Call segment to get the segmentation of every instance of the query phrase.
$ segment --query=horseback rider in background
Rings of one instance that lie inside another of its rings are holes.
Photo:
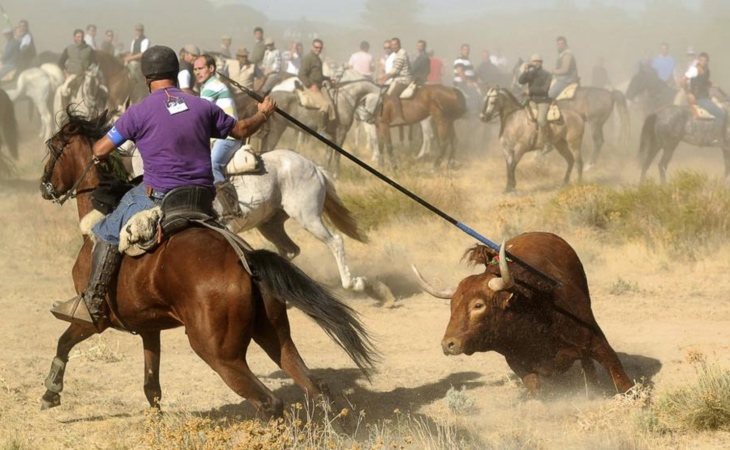
[[[403,117],[400,95],[413,80],[411,73],[410,61],[406,51],[401,46],[401,42],[399,38],[395,37],[391,39],[391,49],[394,55],[393,66],[384,76],[383,83],[391,82],[385,94],[391,96],[395,106],[395,119],[405,121]]]
[[[80,81],[86,71],[92,64],[96,63],[96,57],[95,50],[87,44],[84,38],[84,31],[80,29],[76,29],[73,34],[74,43],[66,47],[61,56],[58,65],[63,68],[66,79],[60,90],[60,94],[64,105],[72,97],[80,85]]]
[[[550,84],[552,79],[551,74],[542,67],[543,62],[542,57],[538,54],[533,54],[530,59],[530,63],[526,65],[518,80],[519,84],[527,84],[529,100],[537,105],[537,116],[536,118],[538,130],[537,141],[535,145],[536,148],[543,148],[547,141],[549,129],[547,122],[547,115],[552,100],[549,95]]]
[[[214,182],[210,152],[210,139],[230,136],[240,139],[250,136],[274,113],[275,104],[268,97],[258,104],[257,113],[251,117],[237,121],[214,104],[206,100],[183,93],[176,85],[179,64],[177,56],[172,49],[162,46],[154,46],[145,51],[141,59],[141,69],[150,92],[148,97],[127,109],[107,134],[93,145],[93,161],[97,163],[108,158],[117,147],[127,140],[135,141],[143,160],[145,170],[143,183],[133,188],[122,197],[118,207],[91,228],[96,241],[92,250],[91,272],[88,284],[81,294],[65,302],[57,302],[50,311],[61,320],[92,324],[99,329],[103,328],[107,315],[105,300],[121,260],[118,248],[122,228],[133,215],[158,205],[169,191],[183,186],[197,186],[213,190]]]
[[[688,69],[689,70],[685,73],[688,104],[689,103],[696,115],[695,105],[700,106],[714,116],[715,123],[718,129],[725,131],[727,113],[723,108],[714,103],[710,95],[710,90],[712,83],[710,79],[709,56],[707,53],[703,52],[698,55],[696,64]],[[724,131],[721,136],[725,136]]]
[[[556,68],[553,72],[554,81],[549,90],[549,97],[553,99],[557,98],[562,92],[568,86],[579,81],[578,71],[576,61],[571,49],[569,48],[565,37],[559,36],[556,41],[559,56],[556,64]]]

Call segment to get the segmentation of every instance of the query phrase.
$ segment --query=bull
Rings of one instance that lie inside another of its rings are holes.
[[[587,379],[592,384],[597,384],[596,370],[593,361],[600,363],[609,373],[618,392],[625,392],[633,385],[616,354],[593,316],[587,280],[583,267],[575,251],[565,240],[554,234],[542,232],[523,233],[502,244],[499,252],[479,244],[467,251],[464,257],[472,265],[485,264],[485,272],[464,278],[455,290],[436,290],[425,280],[414,266],[412,267],[423,290],[436,297],[451,300],[451,315],[441,346],[446,355],[472,354],[476,352],[496,351],[504,356],[509,366],[521,379],[531,395],[536,395],[540,389],[540,376],[547,377],[567,371],[579,359]],[[558,281],[557,287],[547,285],[534,274],[523,267],[513,263],[506,257],[505,247],[509,253]]]

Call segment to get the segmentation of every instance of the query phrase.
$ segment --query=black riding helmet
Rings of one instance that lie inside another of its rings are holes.
[[[170,48],[165,46],[158,45],[148,48],[143,54],[141,60],[141,70],[144,76],[149,80],[176,79],[179,71],[179,62],[176,53]]]

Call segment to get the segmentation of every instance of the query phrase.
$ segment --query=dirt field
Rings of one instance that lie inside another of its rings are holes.
[[[435,217],[419,215],[391,218],[369,229],[370,245],[345,241],[352,272],[385,282],[398,298],[394,309],[364,295],[336,290],[339,280],[334,262],[326,247],[291,222],[288,228],[303,251],[295,262],[314,278],[333,288],[361,314],[384,358],[371,384],[363,379],[342,351],[310,320],[294,309],[290,311],[294,339],[310,368],[330,384],[331,392],[345,394],[356,410],[364,410],[366,423],[377,424],[393,419],[395,410],[412,414],[427,425],[448,424],[475,439],[481,448],[730,448],[729,432],[650,433],[634,424],[634,406],[614,398],[605,374],[603,389],[587,391],[577,366],[560,381],[546,383],[544,397],[531,401],[500,355],[491,353],[446,358],[439,345],[449,317],[448,301],[434,299],[420,292],[408,267],[414,262],[434,284],[454,285],[471,271],[459,259],[472,240]],[[409,176],[398,174],[404,183],[428,194],[473,227],[498,241],[527,230],[557,231],[575,247],[586,268],[596,317],[631,377],[653,386],[653,396],[695,380],[695,369],[686,359],[687,351],[699,351],[724,368],[730,367],[730,246],[723,242],[697,258],[687,258],[632,240],[616,243],[587,227],[554,230],[544,223],[539,212],[557,195],[564,162],[554,153],[539,163],[530,154],[518,170],[518,195],[502,195],[505,177],[501,151],[494,145],[462,158],[460,170],[449,173],[433,173],[428,165],[416,164]],[[86,341],[74,349],[66,374],[61,406],[43,413],[39,409],[43,383],[65,324],[47,312],[52,302],[73,295],[70,271],[80,240],[73,203],[61,208],[41,199],[37,185],[45,149],[37,139],[25,138],[15,178],[0,181],[0,281],[0,332],[4,342],[0,355],[0,448],[144,448],[146,402],[142,389],[143,363],[140,338],[112,330]],[[162,407],[165,412],[234,420],[253,417],[251,411],[190,348],[182,328],[163,333],[161,379],[163,390]],[[624,153],[607,148],[601,166],[585,174],[585,181],[614,185],[637,182],[634,144]],[[302,401],[302,394],[258,348],[253,345],[247,359],[257,375],[288,404]],[[721,176],[721,155],[716,149],[681,148],[670,169],[693,169],[712,177]],[[349,167],[337,186],[346,199],[371,189],[388,189]],[[256,233],[244,236],[256,245],[267,246]],[[464,407],[450,405],[456,397]],[[446,396],[451,387],[461,392]]]

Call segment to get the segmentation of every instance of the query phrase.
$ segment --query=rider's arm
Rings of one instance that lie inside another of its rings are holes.
[[[117,144],[109,137],[109,133],[98,140],[94,145],[92,151],[93,155],[96,160],[103,160],[107,158],[118,146],[125,141],[123,140],[118,144]]]
[[[267,96],[262,102],[257,105],[257,113],[247,118],[238,120],[229,133],[230,136],[240,140],[248,137],[255,133],[260,127],[273,113],[276,106],[272,99]]]
[[[68,58],[68,53],[67,49],[64,49],[58,63],[59,67],[61,67],[62,70],[65,70],[65,64]]]

